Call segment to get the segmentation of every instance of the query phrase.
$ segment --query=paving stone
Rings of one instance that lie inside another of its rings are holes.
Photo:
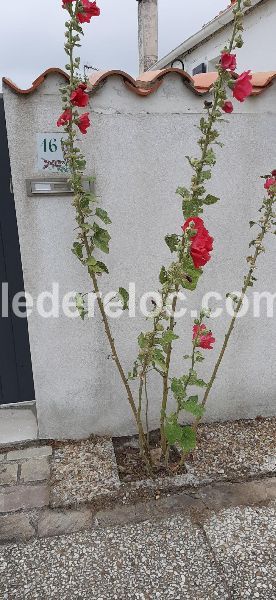
[[[10,545],[0,550],[0,564],[4,565],[0,585],[0,596],[9,600],[71,600],[75,598],[86,600],[228,600],[230,596],[224,579],[218,569],[212,553],[201,530],[185,517],[178,516],[162,521],[97,529],[67,536],[35,540],[26,544]]]
[[[30,523],[28,515],[21,513],[20,514],[8,515],[0,515],[0,543],[16,541],[25,541],[35,536],[35,531],[34,527]]]
[[[233,600],[257,599],[262,600],[276,600],[276,566],[275,562],[276,550],[276,503],[274,502],[267,506],[259,507],[238,507],[221,511],[218,515],[214,515],[204,526],[208,538],[216,557],[218,564],[226,575]]]
[[[73,533],[79,531],[91,528],[93,519],[91,511],[87,509],[77,511],[62,511],[48,510],[42,513],[38,523],[38,537],[47,537]]]
[[[11,486],[0,489],[0,513],[10,513],[21,509],[25,510],[33,508],[40,508],[49,505],[49,489],[47,485],[40,484],[42,485],[34,485],[30,486],[26,485]]]
[[[176,513],[185,513],[186,516],[192,514],[196,515],[205,513],[205,507],[202,501],[186,494],[181,494],[177,495],[172,495],[144,502],[137,502],[133,504],[125,505],[118,505],[114,508],[109,510],[99,510],[95,515],[95,520],[97,524],[101,526],[120,525],[128,523],[137,523],[149,520],[161,520],[166,517],[172,516]]]
[[[31,458],[48,457],[52,455],[52,450],[51,446],[37,446],[39,447],[34,447],[24,448],[19,450],[15,450],[8,452],[7,456],[7,460],[21,460]]]
[[[36,459],[32,459],[28,460],[22,464],[21,468],[21,472],[20,481],[25,482],[32,482],[45,480],[49,478],[50,474],[50,466],[47,458],[40,458]]]
[[[17,482],[18,464],[14,463],[10,464],[6,463],[1,463],[0,468],[0,485],[3,485],[16,484]]]
[[[197,497],[199,497],[210,510],[219,510],[228,507],[252,505],[263,502],[276,500],[276,477],[263,479],[259,481],[254,481],[239,483],[219,483],[207,486],[197,491]]]

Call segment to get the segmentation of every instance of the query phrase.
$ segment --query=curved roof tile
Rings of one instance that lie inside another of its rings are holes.
[[[138,95],[143,96],[147,96],[153,93],[161,86],[164,79],[169,73],[174,73],[180,76],[185,84],[196,94],[200,95],[208,92],[218,77],[216,72],[211,72],[203,74],[199,74],[192,77],[182,70],[174,68],[161,69],[163,70],[145,72],[136,79],[135,79],[125,72],[120,70],[112,70],[101,72],[97,72],[90,76],[89,81],[89,87],[91,92],[95,92],[107,79],[114,76],[118,76],[122,78],[127,88]],[[30,88],[26,89],[22,89],[10,80],[4,77],[2,82],[17,94],[26,95],[30,94],[37,90],[49,74],[57,74],[61,75],[68,81],[68,74],[60,68],[50,68],[45,71],[35,80]],[[260,95],[276,78],[276,71],[270,71],[268,72],[258,72],[252,74],[253,96]]]

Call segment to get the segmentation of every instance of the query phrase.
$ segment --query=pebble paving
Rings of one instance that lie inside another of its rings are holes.
[[[216,563],[201,530],[185,517],[177,516],[157,523],[145,522],[141,524],[94,530],[88,532],[42,540],[36,540],[26,545],[9,545],[0,551],[0,597],[4,600],[44,600],[48,599],[71,600],[76,597],[85,600],[153,600],[157,599],[190,600],[230,600],[227,586],[217,568]]]
[[[227,578],[229,586],[232,591],[233,600],[242,599],[276,600],[276,502],[267,507],[258,508],[248,507],[223,510],[218,516],[213,516],[205,528],[206,533],[217,559]]]

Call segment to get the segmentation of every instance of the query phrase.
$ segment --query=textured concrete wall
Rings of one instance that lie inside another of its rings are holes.
[[[197,125],[202,109],[202,100],[186,87],[177,75],[169,74],[155,94],[143,99],[129,91],[119,77],[111,77],[97,93],[91,96],[90,106],[93,126],[83,140],[88,159],[88,173],[97,175],[96,192],[111,215],[111,253],[107,260],[111,275],[102,280],[103,290],[115,289],[132,281],[136,283],[137,295],[157,288],[160,265],[169,263],[171,256],[163,240],[165,234],[180,230],[182,222],[180,201],[175,194],[176,187],[189,181],[191,173],[184,155],[197,153]],[[124,392],[109,352],[99,317],[84,323],[64,317],[44,319],[33,313],[29,319],[29,327],[40,435],[52,437],[79,437],[94,433],[127,434],[135,430]],[[189,310],[198,308],[203,293],[212,289],[225,295],[227,291],[240,288],[246,266],[243,257],[247,256],[250,236],[248,221],[255,217],[264,191],[258,175],[269,170],[276,155],[276,84],[261,95],[235,107],[230,124],[221,124],[224,151],[218,150],[218,160],[209,190],[221,196],[221,203],[206,209],[205,221],[216,242],[213,255],[195,294],[187,293]],[[44,289],[51,289],[53,281],[60,282],[61,293],[73,290],[88,292],[90,284],[84,269],[70,251],[75,228],[73,210],[67,197],[27,198],[24,179],[36,176],[36,132],[56,131],[55,121],[60,111],[59,89],[60,77],[51,75],[35,94],[20,97],[5,87],[4,92],[17,216],[26,289],[36,297]],[[276,333],[275,319],[251,319],[251,313],[238,323],[211,397],[206,418],[210,420],[250,417],[275,414],[276,376],[275,367]],[[129,319],[126,314],[112,324],[125,369],[130,368],[137,353],[136,335],[146,326],[143,318]],[[261,258],[256,289],[275,291],[275,237],[268,236],[266,256]],[[176,344],[177,372],[183,367],[182,356],[190,350],[192,320],[189,313],[177,325],[183,341]],[[201,375],[213,366],[229,316],[212,321],[211,325],[217,339],[216,350],[208,353]],[[150,411],[151,426],[156,427],[160,402],[160,382],[153,378],[150,385],[152,400]]]
[[[238,52],[238,68],[239,72],[250,69],[254,72],[275,70],[276,42],[275,30],[276,14],[276,4],[275,0],[269,0],[256,8],[245,17],[244,22],[244,33],[243,31],[244,46]],[[211,38],[200,44],[194,49],[187,54],[178,56],[184,61],[185,71],[192,75],[193,69],[202,63],[206,63],[207,67],[207,71],[215,71],[214,67],[222,49],[230,38],[232,33],[232,23],[223,29],[215,33]],[[162,69],[166,66],[171,66],[169,61],[167,65],[162,63]]]

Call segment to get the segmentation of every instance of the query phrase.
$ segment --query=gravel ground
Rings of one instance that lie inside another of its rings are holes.
[[[146,522],[142,524],[110,528],[33,542],[27,545],[11,545],[0,551],[0,563],[3,574],[0,579],[0,597],[4,600],[71,600],[76,597],[85,600],[168,600],[228,600],[230,596],[202,532],[187,519],[178,516],[158,523]]]
[[[186,517],[178,515],[159,521],[147,521],[143,523],[96,529],[82,533],[34,541],[27,544],[10,544],[0,550],[0,600],[71,600],[75,598],[86,600],[241,600],[247,599],[276,600],[276,547],[276,502],[267,506],[226,509],[208,518],[202,529]]]
[[[52,507],[59,506],[77,505],[82,502],[87,502],[99,496],[105,496],[110,494],[120,486],[115,456],[112,441],[104,438],[96,438],[91,440],[87,440],[75,443],[56,444],[53,452],[50,484],[51,488],[51,495],[50,499]]]
[[[232,599],[243,599],[276,600],[276,503],[272,503],[269,507],[255,508],[249,507],[243,508],[227,509],[218,516],[214,516],[205,527],[206,532],[216,556],[218,562],[226,575],[229,585],[233,592]]]
[[[205,424],[199,427],[197,448],[193,455],[193,461],[187,461],[188,471],[198,477],[211,477],[218,480],[220,474],[220,479],[236,477],[242,478],[255,475],[259,473],[263,474],[273,472],[276,465],[276,437],[275,433],[276,419],[272,418],[210,424]]]

